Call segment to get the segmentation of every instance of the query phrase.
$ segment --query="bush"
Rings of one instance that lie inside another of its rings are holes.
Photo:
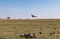
[[[5,37],[0,37],[0,39],[5,39]]]

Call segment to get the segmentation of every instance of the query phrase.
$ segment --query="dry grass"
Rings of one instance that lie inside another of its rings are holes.
[[[60,38],[60,33],[57,33],[58,30],[60,32],[60,20],[59,19],[38,19],[38,20],[0,20],[0,36],[6,37],[7,39],[22,39],[22,38],[19,37],[19,34],[21,34],[21,33],[35,33],[37,37],[36,39],[57,39],[57,37],[56,36],[59,36],[58,39]],[[50,35],[50,32],[55,32],[55,34],[54,35]],[[42,32],[42,34],[39,34],[39,32]],[[24,38],[23,39],[24,39]]]

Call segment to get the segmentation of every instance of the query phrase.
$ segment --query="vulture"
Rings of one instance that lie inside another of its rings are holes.
[[[32,18],[36,17],[38,16],[36,16],[32,14],[31,13]]]

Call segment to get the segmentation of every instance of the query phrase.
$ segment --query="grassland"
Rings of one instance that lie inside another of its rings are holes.
[[[60,33],[58,33],[56,32],[59,31],[60,32],[60,19],[39,19],[35,20],[37,19],[33,20],[27,20],[29,19],[25,20],[14,20],[16,19],[12,20],[14,19],[8,20],[4,19],[6,20],[2,19],[4,20],[0,20],[0,35],[1,37],[5,37],[7,39],[27,39],[25,38],[20,38],[19,35],[23,33],[35,33],[37,37],[36,39],[60,39]],[[50,32],[53,32],[54,30],[55,34],[54,35],[50,35]],[[42,32],[42,34],[39,34],[39,32]],[[56,37],[57,36],[59,37]]]

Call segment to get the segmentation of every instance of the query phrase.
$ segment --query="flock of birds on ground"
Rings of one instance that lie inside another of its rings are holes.
[[[32,33],[34,34],[28,33],[27,34],[23,33],[25,34],[20,34],[20,37],[23,38],[29,38],[34,39],[32,38],[37,38],[36,34]],[[56,34],[56,33],[59,34],[60,32],[59,31],[53,32],[55,31],[49,33],[50,36]],[[39,32],[40,35],[44,34],[42,33],[44,32]],[[54,29],[56,29],[55,27]]]

